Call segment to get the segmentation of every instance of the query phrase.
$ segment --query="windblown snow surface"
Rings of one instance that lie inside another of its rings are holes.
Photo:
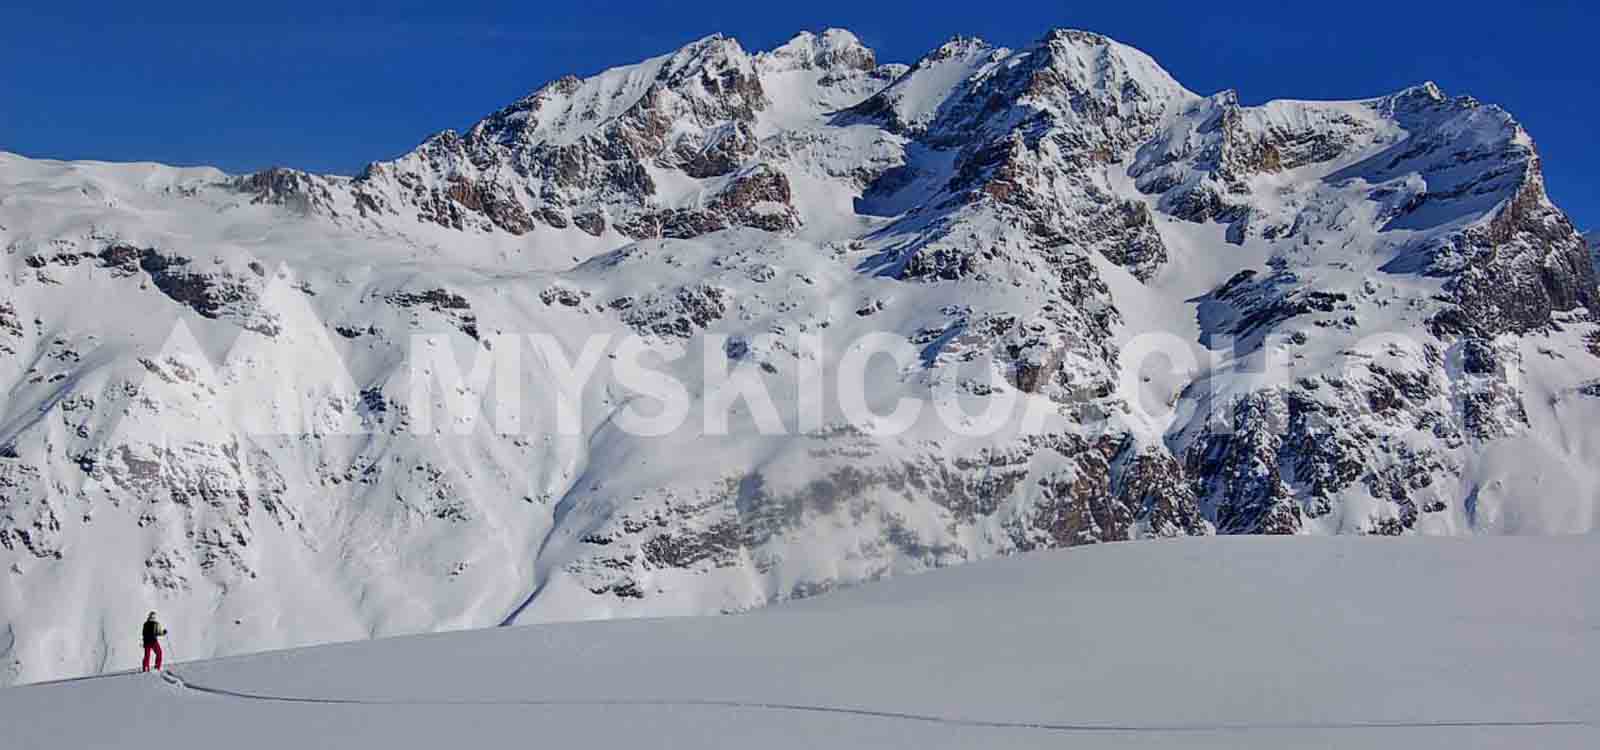
[[[1040,552],[876,583],[742,615],[556,624],[385,639],[172,665],[166,676],[127,674],[0,690],[0,723],[10,749],[110,747],[159,750],[333,748],[348,750],[457,747],[934,748],[1591,748],[1600,744],[1600,592],[1592,572],[1600,565],[1600,538],[1282,539],[1261,537],[1148,542]],[[185,633],[170,638],[181,658]]]

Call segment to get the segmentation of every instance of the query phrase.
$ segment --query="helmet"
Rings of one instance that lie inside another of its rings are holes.
[[[155,621],[157,618],[157,613],[154,611],[150,611],[147,617],[147,621]]]

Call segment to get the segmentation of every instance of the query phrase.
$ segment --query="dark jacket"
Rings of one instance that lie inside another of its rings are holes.
[[[158,637],[166,635],[166,630],[160,626],[159,622],[152,620],[144,622],[142,634],[143,642],[146,646],[158,644]]]

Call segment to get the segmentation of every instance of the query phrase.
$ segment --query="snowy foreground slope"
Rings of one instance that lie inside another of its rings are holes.
[[[1476,535],[1585,533],[1600,527],[1600,297],[1590,245],[1546,195],[1535,141],[1506,110],[1425,83],[1359,101],[1242,103],[1236,92],[1193,93],[1144,53],[1094,33],[1056,29],[1021,50],[955,38],[909,65],[882,63],[850,33],[833,29],[756,53],[721,35],[585,78],[568,77],[354,176],[38,160],[0,152],[0,684],[93,674],[133,660],[142,613],[157,608],[193,657],[507,623],[740,612],[854,583],[1010,554],[1108,541],[1217,534]]]
[[[559,624],[388,639],[174,665],[168,677],[130,674],[0,690],[0,718],[8,748],[373,748],[503,747],[986,748],[1591,748],[1600,743],[1600,593],[1592,573],[1600,564],[1598,538],[1346,539],[1237,538],[1122,544],[1035,553],[877,583],[742,615]]]

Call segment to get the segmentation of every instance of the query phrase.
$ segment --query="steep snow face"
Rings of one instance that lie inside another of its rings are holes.
[[[763,90],[769,92],[769,105],[758,117],[757,131],[762,137],[794,141],[833,141],[821,127],[825,116],[858,103],[879,90],[906,70],[904,65],[878,65],[874,53],[849,32],[830,28],[820,35],[804,32],[774,50],[757,55],[756,65],[760,73]]]
[[[991,47],[980,40],[972,38],[956,38],[929,53],[909,69],[907,73],[874,97],[868,106],[870,113],[883,116],[894,130],[911,133],[925,132],[939,114],[940,105],[957,98],[962,88],[971,85],[976,78],[1008,55],[1010,50]]]
[[[831,29],[754,55],[718,36],[636,65],[552,83],[459,134],[446,132],[351,179],[278,169],[236,177],[205,169],[37,161],[0,153],[0,386],[0,561],[7,682],[97,671],[132,658],[125,620],[157,607],[191,656],[508,622],[740,611],[869,579],[1021,551],[1115,540],[1215,533],[1479,534],[1593,531],[1600,502],[1600,347],[1592,250],[1545,194],[1534,143],[1505,111],[1425,85],[1374,100],[1240,105],[1234,94],[1193,95],[1140,52],[1093,33],[1060,30],[1017,52],[958,38],[909,67],[882,63],[849,33]],[[890,340],[899,356],[862,354]]]

